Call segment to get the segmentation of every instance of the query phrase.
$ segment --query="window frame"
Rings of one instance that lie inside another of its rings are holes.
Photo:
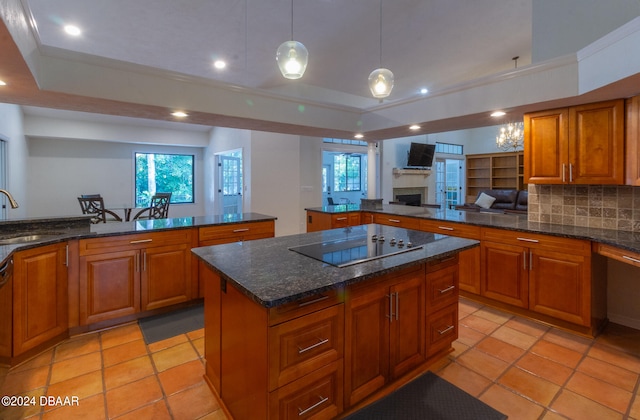
[[[196,167],[195,169],[196,162],[196,158],[195,154],[185,153],[148,152],[138,151],[134,151],[133,161],[134,165],[134,175],[133,201],[135,206],[138,207],[148,205],[148,201],[146,204],[138,200],[138,156],[145,156],[153,155],[160,156],[175,156],[188,158],[191,160],[190,164],[191,168],[190,181],[191,179],[190,190],[191,200],[180,200],[181,195],[175,193],[175,191],[167,191],[157,190],[154,192],[172,192],[171,204],[195,204],[196,178],[195,179]],[[149,200],[152,193],[149,193]]]

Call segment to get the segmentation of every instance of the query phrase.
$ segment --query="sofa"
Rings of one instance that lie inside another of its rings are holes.
[[[527,214],[528,204],[528,192],[524,190],[508,189],[487,189],[479,191],[475,202],[456,206],[457,210],[490,212],[501,213]]]

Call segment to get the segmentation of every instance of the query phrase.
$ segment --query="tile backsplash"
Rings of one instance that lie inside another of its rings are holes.
[[[578,186],[570,185],[529,185],[528,212],[528,220],[532,221],[568,225],[629,231],[640,232],[640,187],[591,185]]]

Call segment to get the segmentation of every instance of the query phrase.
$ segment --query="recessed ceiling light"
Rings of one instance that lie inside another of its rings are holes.
[[[5,82],[2,80],[0,80],[0,86],[6,86],[6,82]]]
[[[171,115],[175,117],[182,118],[183,118],[188,116],[188,114],[182,111],[176,111],[171,114]]]
[[[491,114],[489,114],[493,117],[498,117],[506,115],[507,114],[503,111],[496,111]]]
[[[359,133],[358,133],[354,135],[354,138],[358,139],[362,139],[364,136],[363,134]]]
[[[224,69],[226,66],[226,62],[222,60],[216,60],[214,63],[214,67],[217,69]]]
[[[420,125],[414,124],[409,127],[410,130],[419,130],[421,128]]]
[[[79,36],[81,33],[81,29],[74,25],[65,25],[64,28],[65,32],[70,35],[75,36]]]
[[[420,91],[421,95],[422,93],[423,95],[428,93],[428,89],[426,88],[422,88]]]

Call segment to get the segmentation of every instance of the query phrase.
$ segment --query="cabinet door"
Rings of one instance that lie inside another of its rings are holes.
[[[349,406],[353,405],[384,386],[389,376],[389,341],[390,309],[390,298],[388,287],[372,285],[369,289],[360,289],[351,296],[345,315],[345,404]]]
[[[481,295],[493,299],[520,307],[527,308],[529,295],[528,269],[527,265],[528,248],[513,245],[483,241],[481,245],[481,256],[483,264],[483,269],[481,279]]]
[[[80,282],[79,286],[80,294],[80,325],[86,325],[119,317],[134,314],[140,311],[139,253],[138,249],[104,254],[87,255],[80,258]]]
[[[481,255],[480,247],[475,247],[470,249],[463,251],[458,254],[459,268],[459,288],[464,291],[476,294],[480,294],[481,285],[480,276],[481,271],[480,258],[480,253]]]
[[[55,244],[16,253],[14,260],[13,297],[14,301],[13,310],[13,349],[14,357],[66,332],[68,327],[68,299],[67,290],[68,286],[65,244]]]
[[[569,108],[569,166],[568,182],[578,184],[623,184],[624,180],[624,100],[619,100],[577,106]]]
[[[425,300],[425,283],[423,271],[419,271],[411,277],[413,278],[401,277],[402,282],[391,287],[390,294],[393,307],[390,325],[390,349],[389,354],[391,378],[397,378],[401,376],[422,363],[426,360],[426,350],[425,327],[426,323]]]
[[[327,213],[317,212],[311,211],[307,211],[307,232],[313,232],[331,229],[332,227],[332,219],[331,214]]]
[[[568,148],[567,144],[568,128],[568,110],[565,108],[528,114],[524,116],[524,180],[526,184],[560,184],[566,182],[565,172],[568,161]]]
[[[587,326],[591,326],[591,316],[590,257],[586,256],[539,250],[533,250],[531,256],[529,309],[534,311],[577,324]]]
[[[628,185],[640,186],[640,96],[635,96],[626,100],[626,137],[625,141],[626,171],[626,179],[625,183]]]
[[[144,311],[158,308],[191,300],[191,270],[190,247],[185,244],[166,247],[155,247],[142,250],[141,259],[141,309]]]

